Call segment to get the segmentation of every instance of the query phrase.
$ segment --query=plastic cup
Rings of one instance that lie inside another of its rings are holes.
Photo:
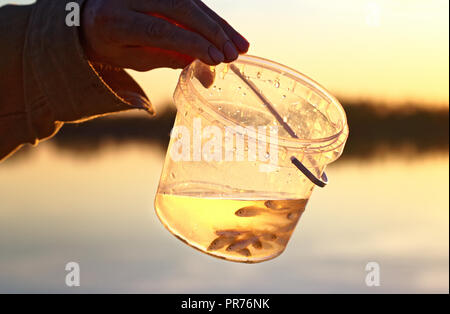
[[[314,176],[321,178],[326,166],[341,155],[349,133],[345,113],[338,100],[317,83],[299,72],[274,62],[253,56],[242,56],[232,64],[222,64],[212,69],[197,60],[183,71],[174,94],[174,100],[178,110],[155,201],[155,208],[159,218],[166,228],[178,238],[193,247],[213,256],[233,261],[251,263],[264,261],[275,257],[283,252],[302,214],[316,184],[293,164],[293,158],[297,160]],[[262,94],[282,119],[281,124],[258,94]],[[292,132],[282,125],[287,124]],[[252,88],[245,81],[251,81]]]

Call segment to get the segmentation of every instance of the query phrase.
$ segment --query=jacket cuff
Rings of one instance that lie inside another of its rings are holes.
[[[25,84],[28,112],[36,111],[40,106],[42,97],[46,98],[56,121],[70,122],[90,119],[104,114],[138,108],[154,114],[153,108],[148,98],[139,86],[123,69],[95,68],[86,58],[79,39],[79,27],[66,25],[65,20],[67,14],[66,7],[67,2],[78,2],[81,8],[85,0],[68,1],[54,0],[38,0],[33,9],[31,17],[24,49],[24,60],[30,60],[24,63],[24,77],[30,77],[29,84]]]

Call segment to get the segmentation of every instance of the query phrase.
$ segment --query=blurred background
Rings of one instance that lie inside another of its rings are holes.
[[[343,156],[326,170],[331,182],[325,189],[316,189],[286,251],[274,260],[254,265],[238,264],[215,259],[189,248],[174,237],[159,223],[153,208],[153,202],[173,121],[176,111],[171,99],[180,71],[161,69],[145,73],[130,72],[149,95],[158,112],[157,117],[151,118],[140,112],[125,113],[76,125],[65,125],[56,137],[33,148],[25,147],[0,165],[0,292],[124,292],[175,293],[294,293],[306,292],[411,293],[449,291],[449,104],[449,2],[442,0],[345,0],[341,1],[279,0],[204,1],[243,33],[251,43],[250,54],[267,58],[289,66],[313,78],[337,96],[346,109],[351,132]],[[81,288],[65,287],[65,264],[71,261],[79,262],[81,269]],[[372,261],[380,263],[381,287],[365,286],[365,265]],[[34,1],[0,1],[0,6],[9,3],[26,4]]]

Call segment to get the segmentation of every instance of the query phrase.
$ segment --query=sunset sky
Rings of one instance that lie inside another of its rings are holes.
[[[399,0],[395,1],[383,0],[344,0],[340,1],[286,0],[275,1],[261,0],[204,0],[214,9],[245,35],[251,43],[250,54],[267,58],[289,66],[313,78],[340,98],[366,98],[384,101],[390,104],[409,101],[431,105],[438,104],[448,106],[449,88],[449,2],[445,0]],[[170,100],[180,71],[161,69],[145,73],[132,73],[149,95],[156,107],[160,108]],[[25,3],[33,1],[8,1],[0,0],[0,5],[8,2]]]

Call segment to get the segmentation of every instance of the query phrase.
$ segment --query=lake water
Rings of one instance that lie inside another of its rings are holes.
[[[367,293],[390,292],[449,292],[449,160],[447,151],[414,156],[406,154],[385,154],[379,158],[340,160],[328,167],[329,184],[325,189],[316,189],[285,252],[274,260],[253,265],[228,262],[205,255],[183,244],[164,229],[154,213],[153,203],[165,152],[158,145],[120,144],[107,144],[94,154],[75,153],[59,149],[49,141],[23,154],[18,154],[0,165],[0,292],[132,292],[155,293],[271,293],[354,292]],[[81,270],[81,287],[71,288],[65,286],[65,264],[71,261],[79,262]],[[369,261],[380,264],[381,283],[380,287],[367,287],[365,266]]]

